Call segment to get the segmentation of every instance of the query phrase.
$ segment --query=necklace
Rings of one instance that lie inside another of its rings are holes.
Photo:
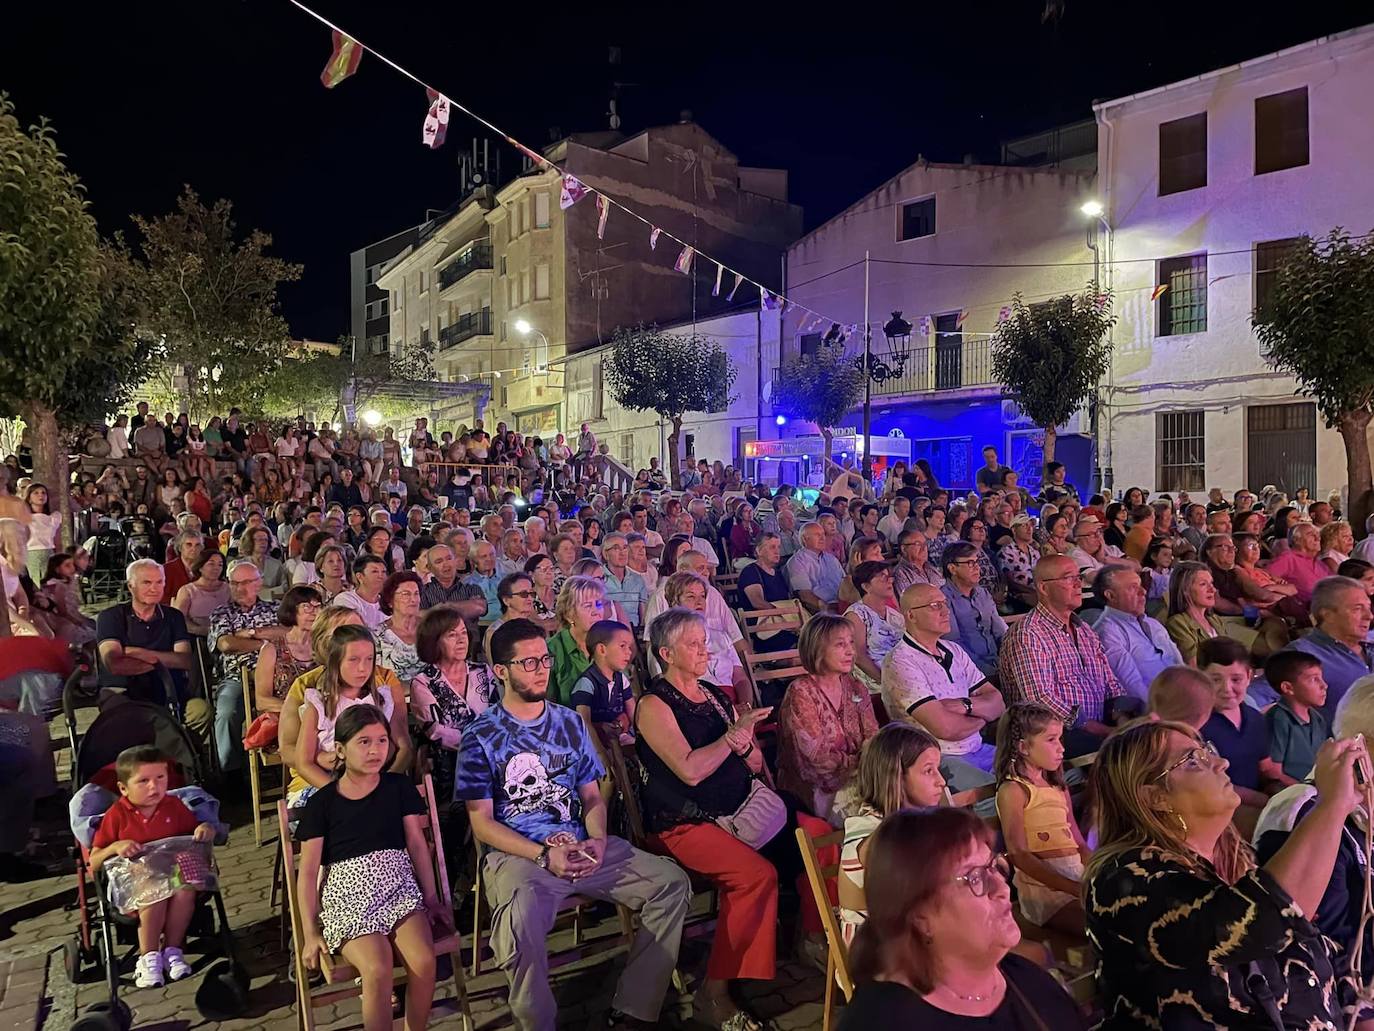
[[[953,997],[965,1002],[980,1003],[989,1001],[996,997],[1002,987],[1002,983],[999,978],[985,994],[966,994],[958,992],[947,986],[940,984],[939,988]]]

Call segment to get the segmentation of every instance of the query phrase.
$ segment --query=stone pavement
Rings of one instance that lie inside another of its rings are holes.
[[[71,985],[63,968],[63,946],[77,931],[75,880],[69,850],[73,843],[66,822],[67,785],[63,782],[58,795],[39,804],[33,857],[48,866],[53,876],[25,885],[0,884],[0,1027],[8,1031],[66,1031],[82,1008],[107,997],[103,978],[90,969],[82,984]],[[270,902],[274,841],[255,847],[246,803],[227,807],[226,817],[233,827],[228,844],[217,851],[224,897],[239,956],[251,976],[251,1008],[244,1018],[223,1022],[205,1021],[195,1009],[194,996],[202,974],[218,956],[201,956],[194,938],[187,949],[196,974],[164,989],[133,989],[130,965],[126,967],[121,997],[134,1011],[134,1027],[148,1031],[189,1031],[192,1027],[230,1031],[286,1031],[297,1027],[293,984],[286,979],[291,959],[281,942],[279,913]],[[775,980],[747,988],[742,1001],[782,1031],[821,1028],[822,973],[803,962],[782,962]],[[554,974],[562,1028],[598,1028],[607,1011],[621,962],[616,958],[582,960]],[[468,984],[478,1029],[510,1027],[503,975],[488,973]],[[314,1011],[320,1029],[360,1027],[356,999]],[[453,983],[440,981],[431,1028],[457,1028],[463,1025],[451,1001]],[[691,936],[684,944],[681,969],[694,984],[704,969],[707,939]],[[698,1031],[708,1026],[681,1015],[691,1002],[670,996],[660,1026]],[[63,748],[56,756],[60,778],[65,778],[68,755]],[[54,737],[64,739],[59,720],[54,726]],[[784,930],[779,941],[792,940]]]

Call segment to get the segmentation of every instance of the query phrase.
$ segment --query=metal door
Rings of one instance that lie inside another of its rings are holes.
[[[1247,424],[1248,486],[1257,491],[1269,484],[1292,497],[1300,486],[1305,486],[1316,493],[1316,434],[1317,416],[1315,402],[1247,406]]]

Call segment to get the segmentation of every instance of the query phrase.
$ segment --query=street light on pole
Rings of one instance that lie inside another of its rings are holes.
[[[549,348],[549,343],[545,334],[522,317],[514,322],[514,328],[521,335],[527,337],[532,333],[537,334],[542,341],[545,349],[545,364],[547,363]],[[537,362],[531,362],[535,372],[541,371],[541,365]]]
[[[1110,261],[1112,227],[1105,217],[1103,204],[1094,198],[1082,203],[1079,210],[1088,220],[1085,228],[1087,245],[1093,254],[1093,277],[1092,284],[1095,304],[1101,295],[1102,264],[1099,234],[1100,229],[1107,246],[1108,256],[1108,278],[1111,272]],[[1090,402],[1090,430],[1094,450],[1093,493],[1101,493],[1104,485],[1104,471],[1106,488],[1110,490],[1112,483],[1111,469],[1103,467],[1103,450],[1099,436],[1100,384],[1094,389]],[[1110,447],[1106,453],[1110,455]]]

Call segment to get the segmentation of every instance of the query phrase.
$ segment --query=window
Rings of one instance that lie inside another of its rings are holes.
[[[502,255],[499,260],[499,274],[503,277],[507,275],[507,259],[505,255]]]
[[[541,191],[534,194],[534,227],[539,229],[550,228],[550,194],[546,191]]]
[[[902,206],[899,242],[933,235],[936,228],[936,201],[934,196],[923,200],[907,203]]]
[[[801,334],[799,341],[799,354],[803,356],[816,354],[820,347],[823,337],[820,333]]]
[[[370,320],[383,318],[388,316],[389,312],[389,303],[387,299],[383,299],[377,301],[366,303],[366,319]]]
[[[1200,410],[1156,414],[1157,459],[1156,489],[1163,492],[1198,491],[1205,489],[1205,464],[1204,413]]]
[[[401,291],[394,290],[390,292],[391,305],[393,309],[399,309],[401,306]]]
[[[421,294],[425,293],[428,289],[429,276],[427,270],[420,270],[420,285],[419,289]]]
[[[622,433],[621,436],[620,448],[618,458],[626,465],[631,468],[635,468],[634,439],[633,433]]]
[[[1265,307],[1271,298],[1276,282],[1278,268],[1282,263],[1300,244],[1300,238],[1288,238],[1274,241],[1260,242],[1255,245],[1254,274],[1254,305],[1256,312]]]
[[[521,226],[522,206],[518,201],[511,204],[510,209],[510,232],[512,240],[517,237],[523,232]]]
[[[1309,164],[1308,103],[1307,87],[1300,88],[1255,99],[1255,175]]]
[[[521,271],[520,280],[520,303],[527,303],[531,298],[531,278],[529,269],[528,268]]]
[[[385,334],[370,336],[366,338],[366,349],[368,354],[375,355],[379,355],[387,352],[389,348],[389,336]]]
[[[534,289],[533,295],[535,299],[548,299],[550,295],[550,270],[547,264],[542,263],[535,266]]]
[[[510,277],[507,282],[507,309],[513,309],[519,305],[518,292],[518,281],[516,277]]]
[[[1207,115],[1205,111],[1198,114],[1159,124],[1159,195],[1163,196],[1207,186]]]
[[[502,320],[500,324],[499,339],[502,342],[506,341],[507,337],[507,324],[505,320]]]
[[[1167,287],[1157,300],[1157,336],[1167,336],[1203,332],[1207,329],[1207,254],[1199,254],[1161,260],[1158,265],[1158,284]]]
[[[428,327],[425,327],[420,330],[419,345],[423,347],[429,345],[431,341],[431,335]]]
[[[604,419],[605,400],[603,372],[604,374],[604,361],[598,360],[592,364],[591,391],[591,419]],[[623,456],[621,461],[627,461]]]

